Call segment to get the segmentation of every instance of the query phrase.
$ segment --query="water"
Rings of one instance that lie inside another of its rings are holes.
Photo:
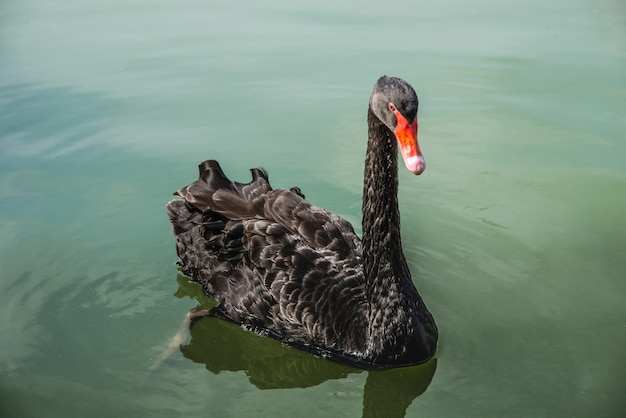
[[[504,3],[498,1],[378,2],[265,2],[8,0],[0,6],[0,416],[6,417],[139,416],[479,416],[623,416],[626,369],[626,260],[626,140],[626,6],[617,0]],[[372,374],[335,365],[219,322],[199,321],[188,345],[152,369],[190,308],[209,302],[176,271],[174,243],[164,208],[173,191],[195,179],[197,164],[205,158],[218,158],[231,179],[247,180],[249,167],[264,166],[275,187],[301,186],[308,199],[359,224],[367,99],[378,75],[401,75],[415,86],[420,96],[420,142],[429,167],[423,176],[399,175],[404,248],[417,285],[439,324],[441,339],[437,360],[419,368]]]

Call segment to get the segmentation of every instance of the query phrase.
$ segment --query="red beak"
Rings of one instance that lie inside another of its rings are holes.
[[[417,130],[418,126],[417,115],[413,122],[409,123],[405,117],[396,110],[395,113],[397,121],[395,132],[394,132],[399,144],[401,154],[408,170],[417,175],[421,174],[425,169],[426,164],[423,156],[420,150],[417,139]]]

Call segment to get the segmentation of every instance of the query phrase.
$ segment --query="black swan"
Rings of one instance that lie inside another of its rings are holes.
[[[325,357],[364,368],[386,368],[423,363],[434,356],[437,347],[438,333],[434,320],[414,286],[401,246],[398,200],[397,160],[398,146],[407,168],[417,175],[426,167],[417,142],[417,121],[418,99],[414,89],[403,79],[383,76],[377,82],[371,95],[368,112],[369,135],[365,165],[363,197],[362,241],[346,220],[308,202],[298,188],[272,190],[265,170],[252,169],[252,181],[248,183],[233,182],[225,176],[217,161],[211,160],[200,163],[198,180],[174,193],[183,198],[170,201],[166,207],[172,224],[182,271],[202,286],[205,293],[216,300],[217,304],[208,314],[234,322],[251,330]]]

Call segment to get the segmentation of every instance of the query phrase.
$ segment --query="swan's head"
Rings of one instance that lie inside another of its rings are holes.
[[[404,80],[394,77],[383,76],[379,79],[374,87],[370,100],[370,107],[379,120],[385,124],[394,134],[397,139],[401,154],[407,169],[417,175],[421,174],[424,170],[426,165],[418,144],[417,137],[418,119],[417,121],[418,98],[414,89]]]

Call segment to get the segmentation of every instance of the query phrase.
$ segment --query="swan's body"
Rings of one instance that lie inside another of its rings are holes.
[[[184,200],[173,200],[168,205],[168,212],[177,240],[177,250],[183,271],[201,284],[206,294],[216,299],[217,305],[211,313],[301,348],[366,367],[389,367],[416,364],[426,361],[435,354],[438,334],[434,321],[413,284],[401,247],[397,189],[397,162],[398,142],[407,167],[417,175],[426,167],[417,144],[417,96],[408,83],[397,78],[383,77],[377,82],[371,97],[368,115],[369,133],[363,200],[363,240],[359,239],[347,221],[307,201],[297,188],[272,190],[265,171],[252,169],[252,182],[244,184],[228,180],[216,161],[206,161],[200,165],[200,179],[176,192]]]

